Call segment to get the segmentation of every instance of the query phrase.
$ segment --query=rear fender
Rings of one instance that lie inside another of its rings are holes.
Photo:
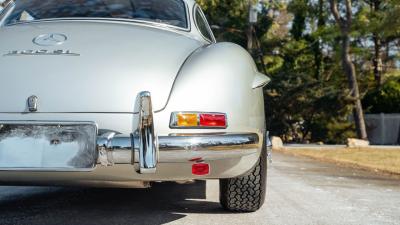
[[[163,121],[169,120],[170,112],[183,111],[220,112],[227,113],[228,119],[228,128],[223,132],[254,132],[263,133],[264,119],[264,105],[262,87],[266,85],[269,81],[268,77],[258,72],[255,64],[252,58],[245,49],[235,44],[229,43],[217,43],[197,50],[185,63],[175,81],[167,106],[163,112]],[[167,127],[162,127],[163,131]],[[189,132],[199,132],[193,130]]]

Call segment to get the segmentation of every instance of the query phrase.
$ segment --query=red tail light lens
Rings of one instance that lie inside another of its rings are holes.
[[[221,127],[225,128],[226,126],[226,116],[223,114],[200,114],[200,126],[207,127]]]
[[[211,174],[210,173],[210,168],[209,164],[203,163],[197,163],[192,165],[192,174],[195,175],[202,176]]]

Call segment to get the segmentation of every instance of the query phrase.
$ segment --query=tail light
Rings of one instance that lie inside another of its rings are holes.
[[[222,113],[214,113],[192,112],[174,112],[171,116],[170,128],[175,128],[200,129],[204,128],[211,129],[223,129],[227,128],[227,118],[226,114]]]

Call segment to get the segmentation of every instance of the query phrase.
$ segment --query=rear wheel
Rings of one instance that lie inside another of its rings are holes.
[[[245,175],[236,178],[222,179],[220,181],[220,203],[226,210],[238,212],[252,212],[256,211],[261,208],[265,201],[267,172],[267,153],[265,144],[260,158],[257,164],[250,172]]]

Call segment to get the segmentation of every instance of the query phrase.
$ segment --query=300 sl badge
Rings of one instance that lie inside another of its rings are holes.
[[[70,50],[47,50],[43,49],[41,50],[13,50],[6,54],[3,55],[6,56],[22,56],[26,55],[35,56],[52,55],[59,56],[80,56],[80,54],[71,52]]]

